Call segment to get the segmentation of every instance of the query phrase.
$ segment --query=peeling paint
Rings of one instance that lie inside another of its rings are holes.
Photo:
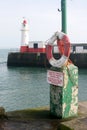
[[[70,117],[77,116],[78,112],[78,68],[72,64],[71,64],[66,67],[65,65],[64,67],[60,69],[56,68],[55,71],[63,72],[64,74],[64,86],[60,87],[60,86],[51,85],[50,83],[50,108],[51,114],[52,114],[60,118],[66,118]],[[51,68],[51,70],[54,70],[54,68]]]

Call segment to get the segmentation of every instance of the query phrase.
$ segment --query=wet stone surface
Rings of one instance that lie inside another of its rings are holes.
[[[57,129],[57,124],[53,125],[55,124],[52,124],[52,122],[46,121],[40,121],[42,120],[38,121],[39,120],[35,121],[37,120],[34,120],[30,121],[23,121],[25,122],[21,121],[0,121],[0,130],[52,130]]]
[[[87,125],[87,117],[85,118],[80,119],[78,120],[85,124]]]
[[[78,116],[70,119],[59,119],[54,117],[50,115],[48,106],[47,108],[45,107],[41,108],[29,109],[17,111],[9,112],[7,114],[8,118],[6,117],[4,117],[0,118],[0,130],[87,130],[87,102],[83,101],[85,102],[80,102],[79,105]]]

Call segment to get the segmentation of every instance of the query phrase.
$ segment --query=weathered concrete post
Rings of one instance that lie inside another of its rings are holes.
[[[49,41],[48,41],[46,49],[47,49],[47,57],[49,61],[52,66],[47,72],[47,80],[50,85],[50,110],[51,114],[58,117],[59,118],[66,118],[70,117],[77,116],[78,112],[78,68],[70,62],[69,63],[69,59],[70,51],[69,53],[70,47],[69,41],[66,40],[66,38],[63,38],[67,35],[61,32],[56,32],[54,37],[54,34]],[[58,47],[61,47],[59,50],[62,55],[60,59],[58,60],[54,59],[53,55],[52,54],[52,49],[53,43],[57,38]],[[62,38],[60,38],[60,35],[62,35]],[[61,43],[62,41],[62,46],[61,45],[60,41]],[[61,51],[62,49],[63,51],[63,52]],[[64,43],[64,47],[63,45]]]

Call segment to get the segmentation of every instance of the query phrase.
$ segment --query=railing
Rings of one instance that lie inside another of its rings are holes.
[[[72,44],[71,45],[71,53],[87,53],[87,44],[83,43],[75,44],[76,43]]]
[[[71,46],[71,53],[87,53],[87,43],[72,43]],[[58,53],[59,52],[58,49],[57,45],[54,45],[53,53]]]

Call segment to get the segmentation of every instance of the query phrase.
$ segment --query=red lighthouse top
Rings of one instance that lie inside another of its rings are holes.
[[[23,20],[23,25],[26,25],[27,23],[27,21],[25,20]]]

